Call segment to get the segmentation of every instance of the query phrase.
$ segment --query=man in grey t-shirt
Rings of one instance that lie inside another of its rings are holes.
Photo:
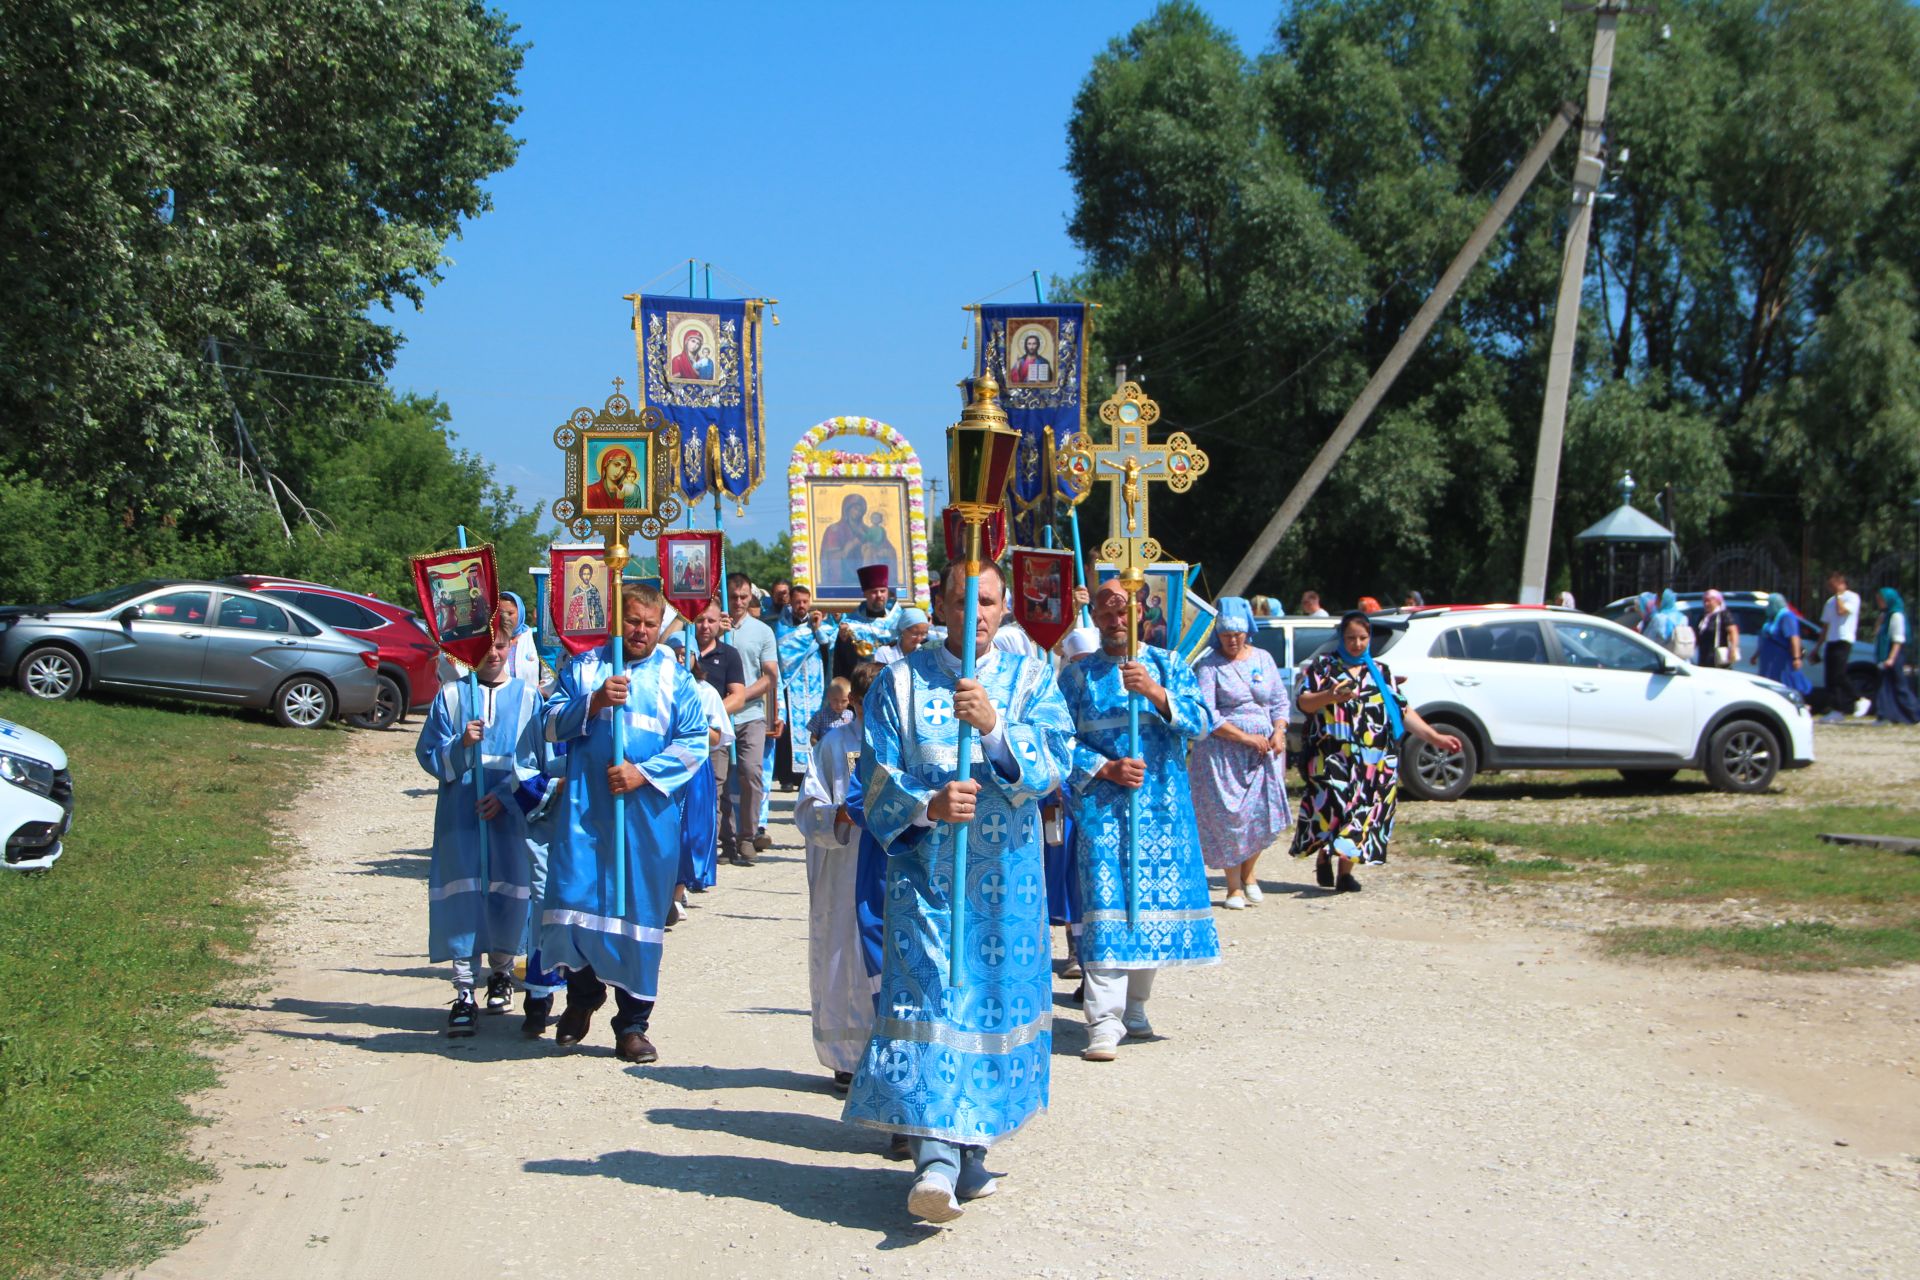
[[[764,785],[762,766],[769,728],[777,719],[778,647],[774,633],[757,615],[755,594],[747,575],[736,573],[728,575],[728,598],[731,610],[725,641],[740,653],[745,681],[745,702],[732,717],[736,738],[736,754],[732,777],[738,788],[737,804],[721,803],[720,851],[736,866],[752,866],[756,858],[755,840]]]

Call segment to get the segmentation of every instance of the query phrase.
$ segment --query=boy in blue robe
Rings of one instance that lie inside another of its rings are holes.
[[[665,601],[653,588],[628,586],[622,590],[624,668],[615,672],[609,648],[577,655],[566,665],[546,706],[546,737],[567,744],[567,774],[556,815],[540,934],[544,962],[567,975],[567,1000],[556,1028],[556,1042],[567,1047],[584,1038],[610,984],[615,990],[616,1055],[625,1062],[657,1061],[657,1052],[646,1035],[657,991],[666,920],[678,876],[681,850],[678,795],[708,758],[708,725],[691,677],[658,642]],[[625,798],[625,902],[616,901],[614,822],[616,794]],[[624,716],[624,757],[614,758],[614,716]]]
[[[985,1148],[1016,1131],[1047,1105],[1051,1046],[1051,979],[1038,801],[1062,782],[1069,766],[1071,723],[1048,661],[994,650],[990,642],[1004,612],[1005,577],[989,563],[980,576],[975,679],[960,680],[959,627],[942,648],[923,647],[885,670],[866,696],[860,761],[865,825],[887,856],[882,985],[878,1021],[849,1089],[846,1120],[910,1137],[917,1171],[907,1206],[916,1217],[942,1223],[961,1213],[959,1201],[992,1194],[996,1184],[984,1165]],[[964,969],[956,981],[948,968],[956,825],[969,824]],[[948,618],[963,617],[964,565],[954,564],[944,585]],[[978,731],[965,777],[956,777],[958,723],[964,719]]]
[[[1111,579],[1093,594],[1093,619],[1100,632],[1101,649],[1063,668],[1058,682],[1075,724],[1075,744],[1069,790],[1074,808],[1076,872],[1084,927],[1079,947],[1090,1041],[1082,1056],[1090,1061],[1112,1061],[1123,1038],[1152,1036],[1145,1009],[1157,968],[1218,964],[1219,946],[1188,784],[1187,743],[1212,731],[1213,719],[1190,670],[1179,657],[1162,648],[1141,645],[1138,662],[1126,660],[1130,611],[1139,609],[1138,601]],[[1128,754],[1129,699],[1141,698],[1139,756]],[[1139,858],[1136,924],[1128,926],[1129,857]],[[1139,790],[1138,827],[1129,846],[1129,791]]]
[[[529,830],[529,818],[539,807],[547,787],[545,744],[540,737],[541,708],[538,690],[507,674],[516,640],[497,634],[477,673],[478,686],[461,679],[443,684],[431,706],[415,750],[421,766],[439,781],[429,879],[429,959],[435,962],[452,960],[455,997],[448,1021],[449,1036],[473,1036],[477,1023],[474,962],[484,953],[491,972],[485,998],[488,1013],[506,1013],[512,994],[511,966],[526,933],[536,863],[544,856]],[[488,861],[483,874],[479,840],[481,822],[488,824]]]

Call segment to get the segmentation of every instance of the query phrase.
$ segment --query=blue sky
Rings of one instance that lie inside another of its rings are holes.
[[[780,326],[766,330],[767,476],[742,522],[727,508],[729,533],[764,540],[786,528],[785,458],[803,430],[834,414],[863,414],[902,429],[938,475],[944,430],[957,414],[956,380],[971,371],[963,305],[1012,283],[1001,300],[1032,298],[1028,272],[1069,275],[1080,260],[1065,231],[1073,196],[1064,166],[1070,104],[1096,53],[1154,10],[1149,0],[1007,4],[532,4],[505,4],[531,45],[521,77],[520,160],[489,184],[496,206],[447,247],[453,262],[421,312],[393,317],[406,338],[392,384],[446,400],[460,444],[483,455],[524,504],[545,507],[556,495],[560,457],[550,433],[579,404],[600,405],[616,376],[637,380],[626,292],[684,292],[687,258],[714,264],[713,297],[778,297]],[[1266,48],[1281,0],[1205,6],[1251,56]]]

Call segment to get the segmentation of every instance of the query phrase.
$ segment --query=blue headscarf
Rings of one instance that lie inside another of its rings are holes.
[[[1218,632],[1249,633],[1254,627],[1252,609],[1245,597],[1227,596],[1218,599],[1215,604],[1218,611],[1215,627]]]
[[[525,604],[519,595],[511,591],[502,591],[500,597],[513,601],[517,608],[518,624],[516,629],[511,635],[515,638],[530,631],[530,627],[527,621],[528,614]]]
[[[1381,694],[1396,744],[1405,735],[1405,730],[1396,692],[1386,681],[1371,652],[1371,631],[1368,615],[1356,610],[1343,615],[1337,632],[1336,655],[1349,665],[1364,664]],[[1345,635],[1349,625],[1356,621],[1369,626],[1369,639],[1367,647],[1357,657],[1348,653],[1345,644]]]
[[[1901,594],[1894,587],[1882,587],[1879,592],[1884,611],[1876,636],[1876,661],[1884,663],[1891,656],[1892,636],[1892,618],[1896,615],[1907,615],[1907,609]],[[1909,615],[1908,642],[1912,640]]]

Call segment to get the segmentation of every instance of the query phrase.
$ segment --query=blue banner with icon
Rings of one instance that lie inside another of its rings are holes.
[[[716,491],[743,503],[765,475],[765,448],[762,392],[761,303],[756,300],[704,300],[654,295],[634,295],[636,344],[642,377],[642,402],[680,428],[678,487],[689,500]]]
[[[1044,476],[1045,432],[1051,427],[1054,452],[1064,451],[1071,437],[1084,431],[1085,401],[1084,368],[1087,351],[1088,303],[984,304],[976,307],[975,377],[990,371],[1002,389],[1001,401],[1011,424],[1023,437],[1006,500],[1014,520],[1013,542],[1039,547],[1046,518],[1043,502],[1051,477]]]

